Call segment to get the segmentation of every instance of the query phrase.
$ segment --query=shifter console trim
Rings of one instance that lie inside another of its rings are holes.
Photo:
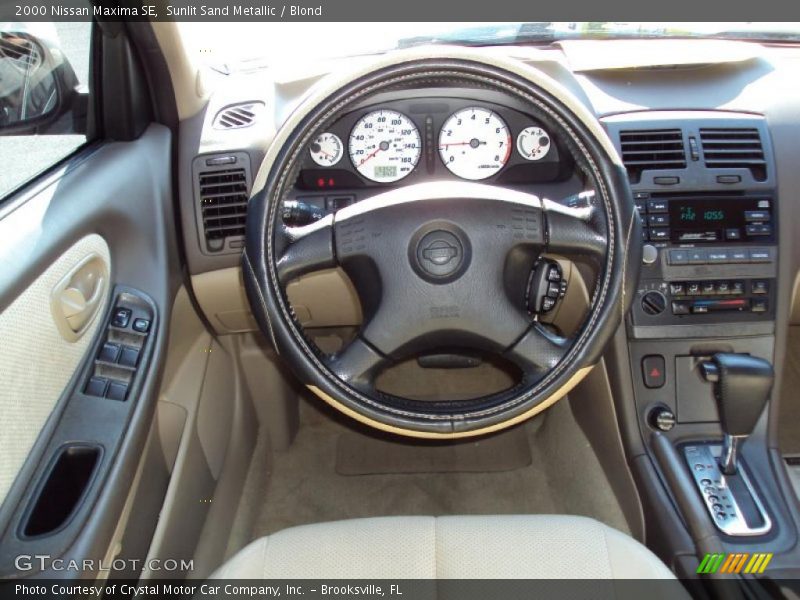
[[[743,465],[739,465],[738,472],[761,517],[761,525],[753,526],[748,524],[738,502],[728,485],[727,477],[722,472],[719,466],[719,458],[722,446],[709,444],[684,446],[684,453],[690,471],[713,522],[720,531],[731,536],[754,536],[766,534],[772,527],[771,521],[752,484]]]

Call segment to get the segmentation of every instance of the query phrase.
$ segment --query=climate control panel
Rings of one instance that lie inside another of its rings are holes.
[[[749,311],[755,313],[766,313],[769,306],[768,297],[771,280],[757,279],[752,280],[718,280],[679,282],[670,282],[669,287],[671,313],[675,315],[706,314],[711,312],[734,311]]]

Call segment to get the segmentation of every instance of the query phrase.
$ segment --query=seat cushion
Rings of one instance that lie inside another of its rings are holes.
[[[532,579],[536,578],[639,579],[673,579],[673,574],[652,552],[632,538],[593,519],[575,516],[549,515],[511,515],[507,516],[384,517],[339,521],[290,528],[252,542],[213,574],[212,578],[241,579],[432,579]]]

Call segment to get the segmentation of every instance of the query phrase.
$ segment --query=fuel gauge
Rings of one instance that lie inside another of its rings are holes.
[[[309,150],[312,158],[316,164],[324,167],[334,165],[339,162],[343,155],[343,145],[341,139],[336,135],[327,131],[318,136],[311,144]]]
[[[544,129],[535,126],[531,126],[524,129],[517,137],[517,151],[526,159],[532,161],[540,160],[546,156],[549,151],[551,143],[550,137]]]

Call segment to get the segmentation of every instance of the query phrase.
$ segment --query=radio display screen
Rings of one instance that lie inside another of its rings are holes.
[[[668,203],[669,211],[670,240],[674,243],[725,241],[727,229],[738,229],[744,238],[745,229],[747,224],[746,211],[770,212],[770,200],[754,198],[671,198]]]

